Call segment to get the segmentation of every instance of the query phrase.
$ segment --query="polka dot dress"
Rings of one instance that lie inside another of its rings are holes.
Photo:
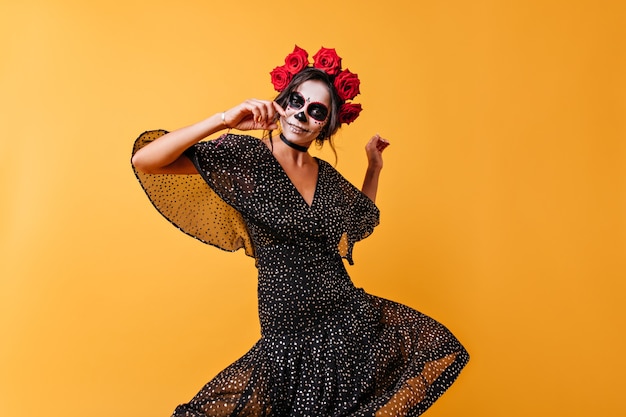
[[[262,336],[252,349],[206,384],[190,402],[177,407],[173,415],[178,417],[217,416],[416,416],[421,414],[450,386],[469,359],[467,352],[446,328],[428,316],[403,305],[368,294],[354,286],[344,266],[343,257],[351,264],[354,243],[370,235],[380,219],[375,205],[325,161],[319,159],[318,181],[311,206],[304,200],[265,144],[254,137],[228,134],[211,141],[200,142],[186,151],[201,175],[152,175],[135,172],[148,196],[159,212],[184,232],[206,243],[231,251],[242,249],[257,261],[259,314]],[[151,131],[140,136],[135,143],[134,151],[167,132]]]

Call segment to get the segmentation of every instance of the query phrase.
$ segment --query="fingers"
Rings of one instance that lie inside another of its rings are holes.
[[[381,152],[385,149],[390,145],[390,142],[388,140],[381,138],[380,138],[376,145],[377,150],[380,152]]]
[[[277,102],[273,101],[272,102],[273,106],[275,110],[280,116],[287,117],[287,115],[285,111]]]
[[[245,107],[248,112],[251,113],[253,122],[260,124],[263,120],[267,119],[267,114],[268,112],[266,103],[261,100],[254,99],[250,99],[245,102]]]
[[[371,138],[366,146],[367,150],[378,150],[376,151],[381,152],[385,149],[390,145],[390,142],[386,139],[382,138],[378,133]]]
[[[277,122],[278,118],[284,114],[284,110],[276,103],[272,101],[255,99],[253,98],[244,102],[232,109],[235,114],[233,117],[233,123],[227,125],[243,130],[277,129]]]

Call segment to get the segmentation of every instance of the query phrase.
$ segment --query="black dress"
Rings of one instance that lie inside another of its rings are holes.
[[[343,257],[352,265],[352,249],[355,242],[371,234],[380,219],[377,206],[324,161],[318,159],[319,169],[316,191],[311,206],[306,203],[266,145],[254,137],[227,134],[215,140],[197,143],[185,152],[202,175],[152,175],[135,173],[156,208],[177,227],[204,242],[232,251],[242,248],[255,259],[258,270],[258,302],[262,337],[250,351],[211,380],[191,401],[176,408],[173,416],[417,416],[429,407],[452,383],[468,360],[468,354],[454,336],[442,325],[421,313],[403,305],[370,295],[354,286],[344,267]],[[146,132],[136,140],[134,151],[167,132]]]

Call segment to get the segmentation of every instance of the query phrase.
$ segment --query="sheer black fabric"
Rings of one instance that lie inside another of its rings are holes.
[[[245,249],[248,254],[255,257],[259,274],[258,289],[261,338],[249,352],[215,377],[188,403],[178,407],[173,416],[417,416],[428,408],[453,382],[469,358],[464,348],[445,327],[431,318],[406,306],[368,294],[354,286],[344,266],[342,257],[352,263],[353,244],[372,233],[379,220],[379,212],[375,205],[325,161],[317,160],[319,167],[317,186],[311,206],[306,203],[266,145],[252,136],[225,135],[218,139],[193,145],[186,153],[201,175],[183,176],[136,174],[156,208],[178,227],[200,240],[227,250]],[[145,132],[136,142],[135,150],[165,132]]]

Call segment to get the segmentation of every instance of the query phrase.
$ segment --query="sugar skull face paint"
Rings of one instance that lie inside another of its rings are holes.
[[[285,114],[280,119],[281,129],[287,139],[295,143],[308,145],[312,141],[318,139],[323,133],[324,129],[327,124],[333,117],[331,104],[332,102],[331,92],[327,84],[322,80],[311,79],[313,80],[306,80],[284,94],[281,99],[281,104],[285,110]]]

